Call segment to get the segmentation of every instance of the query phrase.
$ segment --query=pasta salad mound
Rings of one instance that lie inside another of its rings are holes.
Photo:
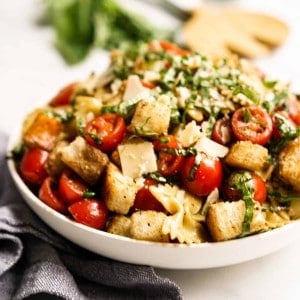
[[[188,244],[229,240],[267,231],[284,225],[300,217],[300,103],[287,84],[271,79],[247,60],[235,57],[209,58],[166,41],[153,41],[133,48],[112,51],[109,67],[101,74],[91,73],[86,80],[71,83],[59,91],[47,104],[32,111],[23,122],[20,144],[11,151],[20,176],[36,196],[50,207],[75,221],[97,229],[139,240]]]

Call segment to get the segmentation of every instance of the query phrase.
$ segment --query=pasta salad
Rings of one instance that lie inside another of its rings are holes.
[[[101,74],[92,73],[86,80],[71,83],[62,89],[42,107],[38,107],[27,116],[23,124],[20,144],[12,151],[20,176],[36,196],[50,207],[76,221],[97,229],[139,240],[190,244],[235,239],[280,227],[300,217],[300,103],[287,84],[269,78],[247,60],[234,57],[210,58],[185,49],[166,41],[154,41],[128,49],[112,51],[110,66]]]

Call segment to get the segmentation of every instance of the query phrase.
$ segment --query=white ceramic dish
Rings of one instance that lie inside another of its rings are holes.
[[[261,257],[276,251],[287,245],[300,237],[300,221],[297,221],[275,230],[235,240],[223,242],[198,244],[189,246],[183,245],[142,241],[135,240],[101,231],[79,224],[50,208],[36,197],[25,184],[17,173],[15,166],[12,160],[8,160],[8,167],[14,181],[18,189],[26,202],[35,213],[49,226],[62,236],[80,246],[93,252],[107,257],[125,262],[136,264],[150,265],[155,267],[171,269],[196,269],[211,268],[231,265],[251,260],[256,258]],[[11,136],[8,148],[8,152],[16,145],[18,140],[18,134]]]

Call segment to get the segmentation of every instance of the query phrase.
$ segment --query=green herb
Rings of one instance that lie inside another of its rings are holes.
[[[273,89],[276,85],[278,82],[277,80],[272,80],[265,78],[263,79],[263,83],[266,88]]]
[[[108,50],[125,45],[132,45],[139,41],[149,41],[155,39],[167,39],[172,38],[173,32],[156,27],[137,14],[127,10],[120,5],[114,0],[45,0],[48,18],[55,31],[55,45],[64,58],[67,63],[72,64],[78,63],[85,58],[93,47],[99,47]]]
[[[250,121],[252,117],[251,113],[250,112],[246,107],[245,110],[244,108],[242,112],[243,114],[243,121],[247,123],[250,122]]]
[[[259,96],[254,90],[249,87],[239,86],[237,86],[233,91],[233,95],[236,96],[238,94],[242,94],[248,98],[251,101],[255,104],[259,104],[261,102]]]
[[[161,173],[156,172],[153,172],[149,173],[142,175],[146,178],[150,178],[154,180],[158,183],[163,183],[163,184],[167,182],[167,179],[160,174]]]
[[[191,147],[183,149],[178,149],[163,147],[164,148],[160,148],[159,151],[167,153],[172,155],[181,156],[195,156],[197,154],[197,150],[195,148]]]
[[[275,198],[278,202],[283,203],[294,201],[300,201],[300,195],[290,194],[288,194],[284,195],[279,192],[275,191],[268,191],[268,196]]]
[[[254,208],[253,193],[254,193],[252,176],[250,172],[245,171],[241,171],[233,174],[231,178],[230,185],[237,189],[241,194],[242,195],[242,199],[245,203],[246,210],[242,226],[242,231],[241,236],[243,236],[247,235],[250,231],[250,225],[253,218]]]
[[[85,190],[83,193],[83,197],[86,198],[91,198],[95,197],[96,193],[93,191],[89,189]]]
[[[271,101],[264,101],[262,104],[263,107],[269,112],[275,111],[274,110],[275,108],[281,105],[281,101],[286,99],[288,96],[288,92],[285,90],[281,90],[277,95],[276,93]]]

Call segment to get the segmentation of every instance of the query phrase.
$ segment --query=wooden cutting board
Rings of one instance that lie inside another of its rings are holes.
[[[190,48],[210,56],[223,56],[231,53],[235,53],[241,56],[249,58],[257,58],[268,54],[276,48],[283,44],[288,35],[288,26],[282,21],[270,15],[262,13],[242,10],[234,8],[226,8],[204,7],[193,11],[190,18],[183,24],[182,33],[183,42]]]

